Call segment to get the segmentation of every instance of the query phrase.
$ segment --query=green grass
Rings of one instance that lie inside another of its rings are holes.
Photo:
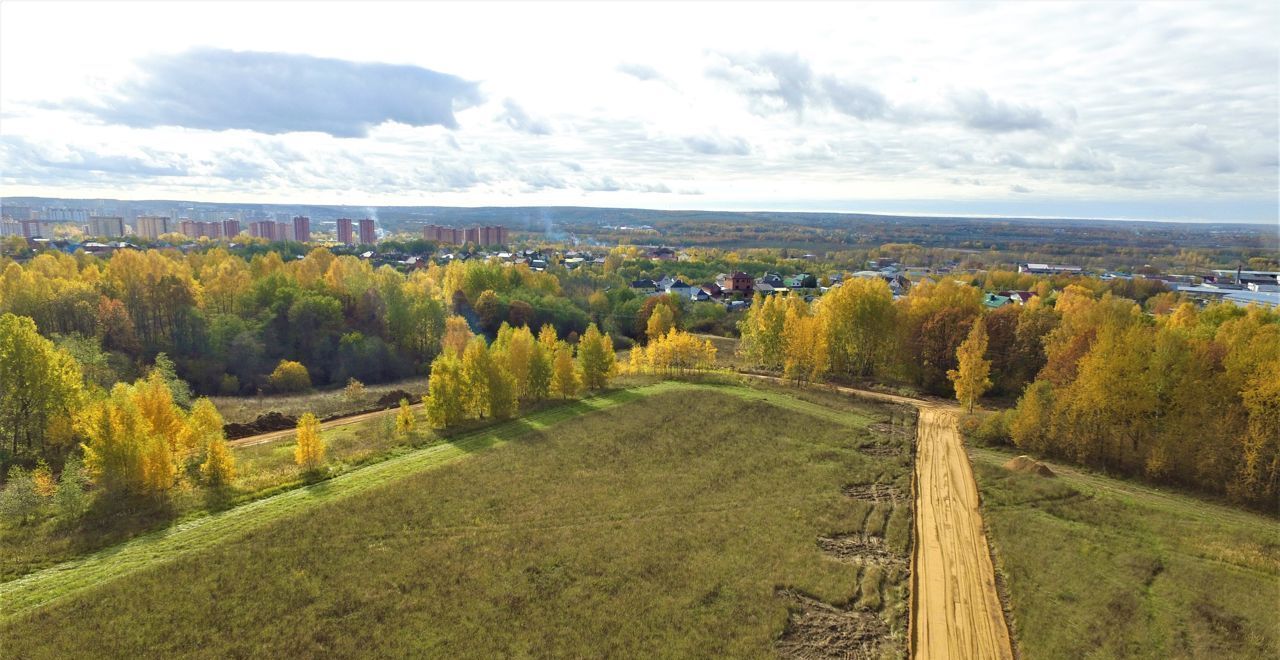
[[[909,550],[909,509],[844,497],[841,486],[878,480],[909,487],[910,459],[905,443],[897,456],[870,456],[857,448],[882,440],[866,430],[867,423],[887,419],[871,406],[836,397],[836,410],[764,389],[667,383],[576,404],[601,410],[586,416],[568,408],[554,409],[444,445],[412,452],[212,517],[193,529],[149,537],[16,590],[0,584],[0,600],[23,607],[0,624],[8,655],[24,657],[199,655],[203,657],[353,655],[468,656],[769,656],[788,622],[788,602],[774,595],[779,587],[871,613],[887,625],[886,653],[904,653],[907,591],[905,568],[857,566],[832,560],[817,547],[817,536],[881,531],[888,547],[903,555]],[[497,444],[500,439],[513,441],[454,462],[446,456]]]
[[[227,423],[240,423],[251,422],[261,414],[274,411],[296,418],[309,411],[322,418],[365,410],[375,406],[380,397],[392,391],[402,390],[414,395],[415,404],[427,390],[427,378],[415,378],[396,382],[366,386],[364,395],[355,401],[346,399],[342,388],[296,394],[261,396],[220,396],[210,397]]]
[[[1023,655],[1029,658],[1083,657],[1192,658],[1274,658],[1280,656],[1280,521],[1196,498],[1050,464],[1059,477],[1045,478],[1006,471],[999,466],[1016,454],[991,449],[973,449],[972,454],[998,570],[1003,575],[1012,607],[1013,631]]]

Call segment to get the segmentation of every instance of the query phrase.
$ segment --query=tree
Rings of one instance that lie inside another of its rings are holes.
[[[553,352],[544,347],[541,342],[535,342],[532,347],[529,365],[528,398],[534,401],[546,399],[550,395],[553,372]]]
[[[231,453],[225,438],[221,434],[211,438],[206,446],[205,459],[200,468],[205,482],[215,487],[221,487],[232,483],[236,476],[236,470],[234,457]]]
[[[296,464],[308,472],[317,471],[323,465],[326,449],[317,418],[313,413],[308,412],[301,417],[297,425],[296,444],[294,455]]]
[[[363,383],[355,378],[349,378],[343,392],[344,399],[349,403],[353,404],[361,402],[364,398],[365,394],[365,387]]]
[[[550,386],[551,392],[563,399],[571,398],[577,395],[581,385],[581,380],[574,363],[571,349],[567,346],[562,346],[556,350],[553,362],[552,375]]]
[[[600,333],[596,325],[592,323],[588,327],[578,345],[578,359],[584,386],[592,390],[597,390],[606,386],[610,377],[616,372],[616,358],[609,335]]]
[[[472,333],[466,319],[457,315],[447,318],[445,325],[445,331],[441,343],[444,352],[460,358],[472,337]]]
[[[80,515],[85,510],[87,503],[85,489],[87,478],[82,460],[78,455],[73,453],[65,461],[58,483],[54,498],[56,507],[61,514],[68,517],[74,517]]]
[[[1274,503],[1280,491],[1280,358],[1266,364],[1248,381],[1242,393],[1243,402],[1248,414],[1247,431],[1244,438],[1242,452],[1244,459],[1236,489],[1237,496],[1246,500],[1262,503]]]
[[[224,431],[224,420],[212,402],[202,397],[195,402],[188,423],[189,432],[192,438],[191,444],[204,450],[204,459],[200,466],[201,474],[206,483],[218,487],[230,484],[235,478],[235,462],[227,444]]]
[[[281,360],[268,379],[271,386],[274,391],[285,393],[306,391],[312,387],[310,376],[305,366],[298,361]]]
[[[452,426],[466,418],[466,407],[464,401],[460,359],[445,351],[432,362],[429,382],[429,394],[424,398],[427,420],[432,427],[441,428]]]
[[[646,337],[651,341],[665,335],[668,331],[674,327],[674,313],[669,305],[659,304],[654,306],[646,327]]]
[[[0,433],[8,437],[11,455],[20,455],[19,446],[28,451],[44,451],[47,429],[56,419],[69,417],[82,397],[82,376],[80,368],[70,355],[39,335],[32,319],[7,313],[0,316]]]
[[[27,519],[37,513],[42,503],[42,499],[37,491],[35,482],[31,474],[19,466],[15,465],[10,467],[5,488],[0,493],[0,517],[18,524],[24,523]]]
[[[396,418],[396,434],[402,438],[407,438],[412,434],[416,425],[416,418],[407,398],[401,398]]]
[[[957,368],[947,372],[948,377],[954,385],[956,398],[972,413],[977,400],[991,387],[990,372],[990,361],[985,358],[988,342],[985,321],[980,316],[973,324],[968,336],[957,349]]]

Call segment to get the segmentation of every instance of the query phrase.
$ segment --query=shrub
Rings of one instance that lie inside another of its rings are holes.
[[[13,523],[21,524],[38,511],[43,500],[37,491],[36,483],[31,473],[15,465],[10,468],[6,487],[0,493],[0,517]]]
[[[282,360],[269,377],[269,382],[274,391],[285,393],[308,391],[312,386],[310,376],[305,367],[299,362],[286,360]]]
[[[228,396],[235,395],[240,392],[240,382],[238,377],[232,374],[224,374],[221,378],[219,385],[219,393]]]
[[[87,478],[82,461],[78,455],[71,455],[65,462],[54,497],[56,506],[60,514],[74,518],[84,512],[87,504],[87,497],[84,489],[87,482]]]

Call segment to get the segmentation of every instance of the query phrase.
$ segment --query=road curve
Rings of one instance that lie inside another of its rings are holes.
[[[915,462],[911,608],[911,657],[921,659],[1013,659],[1012,645],[995,582],[995,575],[980,511],[978,493],[972,469],[957,428],[960,409],[954,404],[844,387],[834,387],[838,391],[868,399],[915,406],[921,411],[917,427],[917,453]],[[747,374],[759,379],[786,382],[775,377]]]

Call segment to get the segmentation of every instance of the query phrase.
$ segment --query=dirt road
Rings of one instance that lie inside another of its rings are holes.
[[[278,431],[270,432],[228,441],[229,445],[233,447],[245,447],[263,444],[287,438],[291,439],[296,436],[296,429],[285,429]],[[387,409],[374,411],[341,418],[322,423],[320,428],[324,430],[357,423],[387,414],[395,414],[398,410],[397,406]],[[415,411],[421,407],[422,403],[410,405]]]
[[[992,658],[1013,659],[1012,646],[995,582],[995,576],[979,508],[979,499],[973,472],[956,426],[960,409],[955,405],[839,386],[836,390],[870,399],[915,406],[920,410],[915,469],[914,546],[912,560],[912,596],[911,645],[913,658],[934,660]],[[755,376],[766,380],[781,381],[768,376]]]
[[[912,649],[914,658],[1012,658],[1011,642],[996,587],[993,568],[981,518],[976,483],[956,427],[957,408],[924,403],[920,407],[916,469],[915,547],[913,557]]]

